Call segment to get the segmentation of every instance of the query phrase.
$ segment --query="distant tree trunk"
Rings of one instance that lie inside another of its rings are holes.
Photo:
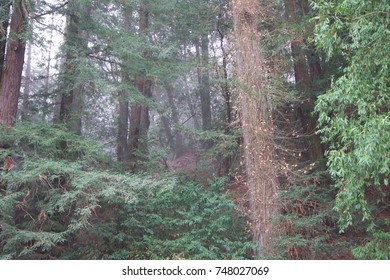
[[[29,110],[30,112],[29,106],[29,102],[31,83],[31,69],[32,53],[33,37],[31,37],[28,43],[27,52],[27,57],[25,73],[25,77],[23,95],[22,105],[21,118],[23,120],[28,120],[29,118]],[[31,29],[32,27],[32,23],[30,23]]]
[[[68,18],[67,28],[65,36],[66,52],[63,79],[64,83],[62,88],[64,92],[62,93],[60,109],[60,122],[65,123],[72,132],[81,135],[82,127],[83,97],[83,89],[82,74],[79,69],[79,60],[85,58],[86,54],[84,53],[87,46],[87,35],[80,25],[81,15],[86,16],[88,12],[87,10],[80,1],[73,0],[68,5],[68,9],[69,13]]]
[[[174,140],[174,151],[177,157],[181,156],[184,152],[184,148],[183,137],[181,133],[178,129],[179,124],[180,126],[179,113],[175,104],[174,97],[174,89],[172,85],[168,83],[165,83],[165,88],[167,93],[169,105],[172,112],[172,120],[174,127],[175,125],[174,135],[171,136],[175,139]],[[170,141],[173,141],[173,139],[170,139]]]
[[[194,127],[196,130],[200,130],[201,129],[201,125],[199,120],[198,117],[196,107],[197,107],[194,103],[191,97],[192,97],[192,94],[190,88],[188,84],[188,78],[186,74],[184,74],[184,88],[186,93],[185,96],[185,100],[187,104],[194,123]]]
[[[3,9],[2,13],[1,14],[2,21],[0,23],[1,24],[0,31],[0,38],[1,36],[0,43],[0,85],[1,83],[3,69],[5,65],[5,55],[6,51],[7,35],[10,14],[10,6],[11,2],[8,0],[0,0],[0,5]]]
[[[128,153],[130,168],[136,167],[141,154],[143,158],[148,153],[147,141],[147,136],[150,123],[149,116],[149,109],[147,105],[135,104],[131,106],[130,119],[130,124],[128,140]],[[144,97],[149,98],[152,96],[152,81],[147,78],[145,70],[141,70],[139,74],[135,77],[134,86]],[[149,20],[149,10],[148,3],[142,1],[140,7],[139,30],[141,36],[145,36],[148,34]],[[148,53],[143,53],[146,60],[149,55]]]
[[[129,92],[127,89],[127,87],[130,83],[129,73],[124,65],[121,70],[121,83],[126,86],[119,91],[118,100],[118,115],[117,138],[117,160],[120,162],[125,162],[128,158],[127,154],[128,150],[128,143],[129,111],[129,105],[128,96]],[[132,10],[126,8],[122,10],[122,14],[124,21],[124,25],[123,27],[126,32],[129,32],[131,28],[131,18]],[[125,59],[125,65],[130,64],[130,62]]]
[[[174,138],[171,127],[169,119],[164,115],[160,115],[161,119],[165,134],[166,134],[167,142],[165,142],[165,143],[161,141],[161,144],[164,145],[168,144],[171,150],[174,151],[175,151],[175,143],[171,140]]]
[[[25,27],[28,15],[26,14],[27,10],[24,6],[24,0],[15,0],[13,3],[13,9],[10,25],[10,33],[7,45],[7,50],[5,60],[6,62],[2,72],[0,92],[0,123],[9,126],[13,126],[17,115],[17,109],[23,69],[25,49],[25,42],[23,38],[23,32],[25,31]]]
[[[278,209],[276,204],[279,184],[278,179],[278,164],[276,160],[276,150],[273,133],[274,129],[270,104],[271,97],[269,92],[265,88],[267,81],[267,63],[261,51],[262,47],[259,26],[259,21],[264,11],[257,0],[233,0],[232,5],[236,44],[237,73],[240,84],[239,90],[240,114],[243,129],[244,147],[244,153],[246,168],[249,200],[251,213],[251,227],[253,239],[260,246],[256,251],[257,258],[261,258],[272,253],[273,238],[277,234],[273,231],[272,220]]]
[[[222,70],[221,85],[221,89],[224,100],[225,106],[225,134],[229,135],[231,133],[232,117],[232,97],[230,88],[228,82],[228,55],[224,43],[225,34],[224,34],[222,29],[220,29],[222,19],[222,15],[218,15],[218,30],[220,42],[220,47],[222,58]],[[224,155],[225,151],[219,154],[220,159],[219,162],[218,173],[221,177],[229,174],[232,163],[232,155],[226,156]]]
[[[48,107],[47,99],[49,98],[50,90],[50,73],[52,56],[53,36],[53,30],[51,30],[50,33],[49,45],[47,48],[47,52],[48,54],[45,75],[44,87],[45,91],[44,92],[43,107],[46,108]],[[47,113],[48,115],[48,110],[43,110],[42,115],[42,121],[46,121]],[[56,110],[58,106],[55,103],[53,113],[55,119],[56,114],[57,114]],[[52,20],[51,21],[53,25],[54,23],[54,16],[52,16]],[[58,109],[58,115],[59,113],[59,107]]]
[[[201,102],[202,120],[202,129],[207,130],[211,128],[212,117],[211,114],[210,80],[209,76],[209,40],[207,34],[203,34],[201,37],[201,58],[202,64],[201,62],[200,79],[200,98]]]
[[[127,154],[126,156],[127,151],[128,139],[127,140],[128,134],[128,128],[129,110],[128,93],[126,89],[121,89],[119,93],[118,100],[118,123],[117,146],[117,158],[119,162],[124,162],[127,158]],[[129,80],[126,74],[122,74],[122,83],[129,83]]]
[[[225,48],[224,42],[225,36],[225,35],[222,29],[220,29],[222,18],[221,14],[218,17],[218,30],[220,42],[220,49],[222,53],[222,76],[221,89],[223,97],[224,97],[226,114],[226,129],[228,133],[230,126],[230,125],[232,121],[232,97],[228,82],[228,54]]]

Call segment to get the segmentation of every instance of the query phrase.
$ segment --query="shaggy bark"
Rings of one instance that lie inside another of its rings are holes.
[[[265,89],[266,82],[267,64],[264,57],[261,53],[262,44],[258,27],[258,20],[262,11],[257,0],[232,0],[237,56],[237,72],[240,85],[239,94],[241,120],[243,128],[244,150],[251,215],[251,227],[254,242],[259,244],[256,257],[262,258],[266,254],[271,254],[272,238],[276,235],[273,231],[271,221],[277,210],[276,201],[278,190],[277,165],[275,157],[275,145],[273,139],[274,126],[271,117],[270,99],[272,98]]]

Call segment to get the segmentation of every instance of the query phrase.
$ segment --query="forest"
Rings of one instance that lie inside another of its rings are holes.
[[[390,259],[390,1],[384,0],[7,0],[0,1],[0,259],[18,260],[179,260],[227,260],[274,259],[278,260],[371,259]]]

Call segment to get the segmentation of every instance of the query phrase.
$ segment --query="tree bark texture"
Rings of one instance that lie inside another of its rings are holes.
[[[0,91],[0,124],[11,126],[14,124],[17,114],[17,109],[23,69],[25,49],[25,42],[23,38],[23,33],[25,30],[26,21],[28,15],[26,14],[27,10],[23,5],[23,0],[15,0],[13,3],[13,9],[10,25],[10,32],[7,44],[7,50],[5,60],[5,67],[3,67]]]
[[[313,46],[309,47],[310,53],[309,57],[307,57],[304,51],[304,46],[302,41],[293,38],[291,42],[291,46],[294,70],[295,80],[297,89],[306,97],[301,103],[298,109],[298,118],[301,124],[303,134],[309,136],[302,142],[304,153],[304,159],[309,160],[317,160],[323,156],[323,151],[319,135],[315,135],[316,129],[316,118],[311,115],[314,108],[314,98],[308,93],[312,90],[316,90],[312,83],[320,77],[321,73],[321,68]],[[295,24],[297,21],[297,17],[308,13],[308,8],[307,1],[302,1],[298,6],[295,0],[284,0],[288,23]]]
[[[128,140],[128,151],[129,161],[132,166],[136,164],[140,157],[139,155],[145,155],[147,152],[147,135],[150,123],[149,116],[149,109],[147,106],[136,104],[131,106],[130,120],[130,124]],[[151,96],[152,82],[146,79],[145,75],[140,75],[136,77],[134,84],[138,91],[144,95],[145,97],[150,98]]]
[[[275,152],[276,148],[273,139],[274,126],[271,117],[270,99],[272,98],[265,89],[266,82],[267,64],[261,52],[262,45],[258,28],[258,22],[261,18],[262,8],[257,0],[233,0],[232,3],[237,55],[236,59],[239,84],[240,117],[243,128],[244,150],[251,215],[251,225],[253,241],[260,245],[256,252],[258,259],[271,254],[272,240],[276,234],[273,230],[271,222],[277,210],[276,202],[278,191],[278,169]]]

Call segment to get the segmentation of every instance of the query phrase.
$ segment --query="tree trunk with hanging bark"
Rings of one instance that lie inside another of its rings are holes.
[[[272,227],[272,219],[277,211],[276,201],[278,192],[278,165],[276,161],[276,149],[273,138],[274,126],[272,119],[271,96],[269,91],[265,90],[266,83],[267,63],[261,52],[262,44],[260,37],[259,21],[263,12],[258,0],[233,0],[232,3],[237,55],[236,59],[239,91],[240,113],[241,122],[243,127],[244,151],[251,216],[251,228],[254,243],[259,245],[255,253],[259,259],[272,253],[272,240],[276,235]]]

